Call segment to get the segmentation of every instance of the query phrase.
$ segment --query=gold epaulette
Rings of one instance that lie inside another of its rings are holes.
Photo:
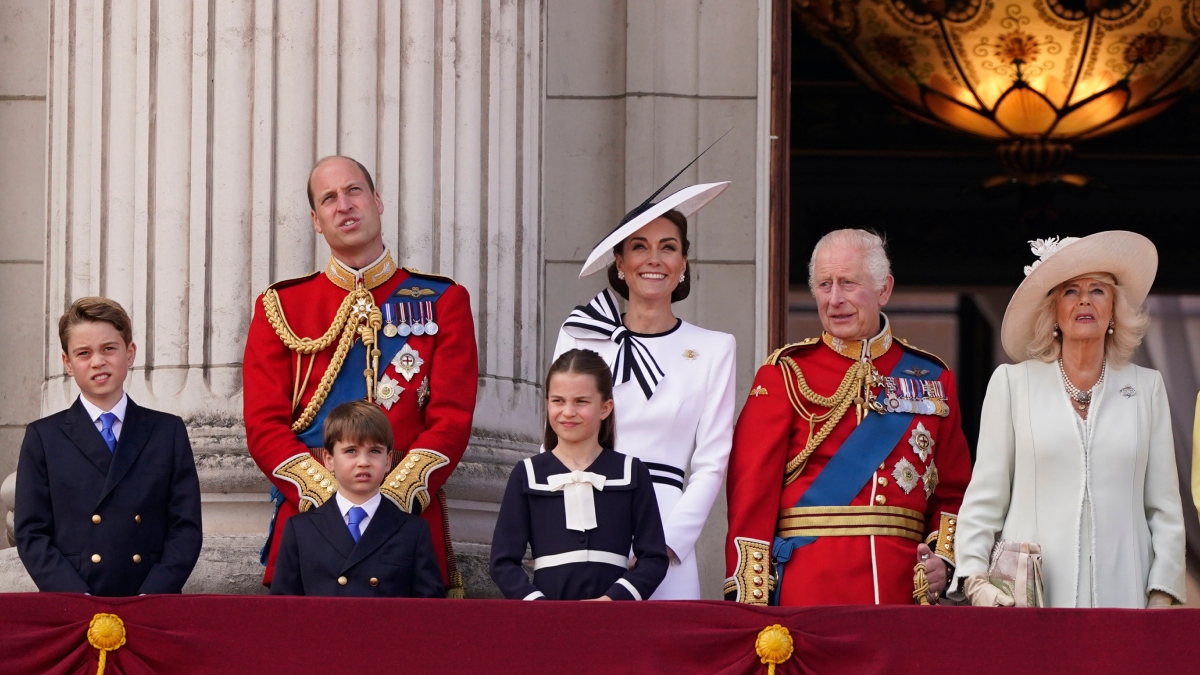
[[[321,463],[308,453],[302,453],[285,460],[272,472],[275,476],[293,483],[299,491],[299,510],[303,512],[314,507],[318,507],[334,495],[336,486],[333,476],[329,474]]]
[[[448,276],[425,272],[409,267],[404,267],[403,269],[412,276],[416,276],[429,278],[446,281],[454,285],[458,285],[455,280]]]
[[[435,470],[449,464],[449,458],[435,451],[424,449],[415,449],[409,451],[387,477],[381,487],[381,492],[406,513],[415,513],[414,501],[421,511],[427,508],[430,502],[430,497],[427,486],[428,476]]]
[[[901,338],[894,338],[899,342],[908,350],[927,357],[939,364],[946,370],[950,370],[948,364],[938,356],[932,353],[913,346],[905,340]]]
[[[764,365],[777,365],[779,358],[786,352],[794,348],[810,346],[820,342],[820,338],[807,338],[798,342],[786,345],[776,350],[764,361]]]

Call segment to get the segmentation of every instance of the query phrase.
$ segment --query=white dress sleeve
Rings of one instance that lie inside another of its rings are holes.
[[[1146,591],[1159,590],[1169,594],[1181,603],[1185,602],[1185,536],[1169,406],[1161,374],[1155,370],[1149,429],[1150,437],[1144,489],[1144,509],[1150,531],[1152,555]]]
[[[695,434],[695,448],[691,458],[690,475],[686,488],[664,524],[667,545],[681,561],[691,555],[722,485],[727,468],[732,441],[735,386],[736,340],[732,335],[718,333],[717,357],[713,359],[704,392],[698,394],[704,396],[705,402]]]
[[[958,532],[955,577],[962,578],[977,574],[987,574],[991,553],[998,534],[1002,531],[1010,503],[1015,464],[1015,434],[1012,409],[1010,370],[1025,367],[1019,364],[1015,366],[1002,365],[995,370],[988,386],[982,409],[976,463],[958,515]]]

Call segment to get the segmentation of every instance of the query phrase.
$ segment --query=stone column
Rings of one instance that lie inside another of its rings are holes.
[[[542,6],[540,0],[450,0],[402,3],[385,0],[193,0],[111,2],[70,0],[54,3],[50,34],[47,288],[43,414],[66,408],[78,392],[63,372],[54,324],[74,298],[95,293],[115,298],[131,312],[139,354],[126,388],[140,404],[181,414],[188,423],[204,491],[205,551],[188,590],[254,592],[262,572],[256,558],[268,521],[267,482],[247,455],[242,421],[241,358],[254,299],[269,283],[322,268],[329,251],[312,229],[305,193],[306,174],[316,159],[329,154],[351,155],[372,169],[385,205],[384,236],[400,264],[454,277],[471,292],[480,348],[479,399],[471,448],[449,484],[452,530],[472,595],[494,592],[484,568],[497,506],[510,465],[536,448],[540,427],[540,150]]]

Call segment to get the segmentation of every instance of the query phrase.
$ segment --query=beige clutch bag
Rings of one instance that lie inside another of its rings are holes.
[[[994,548],[988,573],[990,583],[1014,599],[1016,607],[1044,607],[1044,597],[1040,546],[1034,543],[1000,540]]]

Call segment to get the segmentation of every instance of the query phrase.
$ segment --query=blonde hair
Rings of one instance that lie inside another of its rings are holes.
[[[1056,336],[1056,300],[1063,286],[1074,279],[1085,278],[1094,279],[1103,283],[1111,290],[1113,297],[1113,333],[1105,336],[1105,356],[1115,366],[1121,366],[1129,362],[1147,330],[1150,318],[1148,311],[1140,307],[1133,307],[1126,289],[1117,283],[1112,275],[1105,273],[1091,273],[1062,282],[1053,288],[1039,304],[1035,312],[1033,337],[1027,348],[1027,353],[1030,358],[1048,362],[1056,361],[1061,356],[1062,344],[1061,336]]]

